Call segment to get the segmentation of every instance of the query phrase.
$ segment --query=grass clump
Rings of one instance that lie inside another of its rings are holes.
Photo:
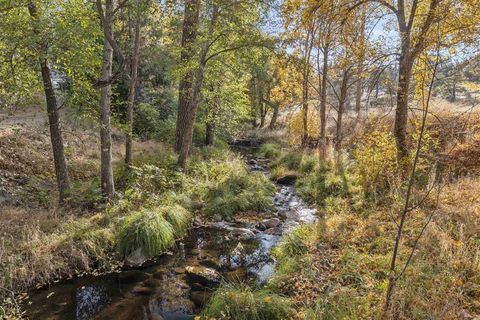
[[[173,245],[175,238],[175,228],[166,219],[162,212],[154,210],[145,209],[131,215],[126,218],[121,226],[117,237],[118,247],[121,255],[127,257],[138,250],[147,257],[152,257],[163,253]]]
[[[317,234],[315,226],[311,225],[301,225],[288,234],[283,237],[279,245],[274,249],[274,253],[276,257],[280,260],[284,259],[288,257],[293,257],[304,254],[308,251],[308,245],[312,243],[316,240]]]
[[[266,176],[260,173],[249,173],[244,169],[242,172],[234,173],[229,176],[222,182],[210,188],[206,196],[207,204],[205,209],[205,213],[212,215],[218,214],[222,216],[230,216],[241,212],[252,211],[259,212],[271,209],[273,205],[273,196],[275,188]]]
[[[281,296],[264,289],[256,290],[243,285],[238,286],[224,285],[215,292],[203,312],[202,318],[209,319],[253,320],[269,320],[292,319],[295,315],[291,301],[287,298]]]
[[[266,144],[262,144],[257,153],[259,155],[269,159],[273,159],[278,158],[281,154],[281,146],[277,144],[273,143],[264,143]]]

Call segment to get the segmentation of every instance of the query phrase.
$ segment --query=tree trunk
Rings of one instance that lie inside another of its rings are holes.
[[[345,71],[343,75],[342,83],[341,85],[339,101],[337,117],[336,128],[335,150],[337,154],[337,163],[340,163],[340,154],[342,146],[342,136],[343,116],[345,108],[345,104],[347,99],[348,89],[349,71]]]
[[[185,123],[185,129],[183,133],[183,139],[180,150],[179,155],[178,163],[181,168],[185,170],[186,161],[192,145],[194,125],[196,117],[201,90],[203,84],[204,74],[204,70],[206,62],[204,57],[200,63],[199,68],[195,77],[195,81],[192,94],[192,98],[188,106],[187,112],[184,117]]]
[[[213,121],[207,121],[206,124],[206,135],[205,144],[208,146],[213,146],[215,142],[215,125]]]
[[[100,90],[100,132],[101,154],[101,186],[102,194],[105,198],[109,199],[113,198],[115,192],[112,163],[112,150],[111,127],[111,86],[110,82],[112,74],[113,49],[107,38],[109,36],[113,38],[113,9],[114,5],[113,0],[106,0],[105,5],[105,13],[103,19],[104,44],[102,65],[101,70],[101,81],[104,81],[110,84],[103,86]]]
[[[364,82],[362,80],[364,67],[365,53],[365,41],[366,13],[367,7],[366,2],[362,4],[361,20],[360,33],[361,31],[359,44],[360,46],[360,53],[358,61],[357,74],[357,79],[355,99],[355,110],[358,116],[360,115],[361,109],[361,101],[363,93],[362,87]]]
[[[175,151],[180,154],[184,138],[184,134],[187,129],[187,125],[189,114],[189,105],[192,100],[193,94],[193,88],[195,76],[196,73],[194,68],[189,68],[189,69],[182,78],[179,85],[179,89],[178,110],[176,127],[175,146]],[[183,26],[181,46],[182,46],[181,59],[181,64],[187,64],[195,55],[195,49],[194,45],[197,38],[199,20],[200,0],[185,0],[185,6]]]
[[[52,80],[50,67],[46,58],[47,50],[47,44],[42,40],[40,40],[41,57],[39,60],[47,108],[51,143],[52,147],[57,185],[59,196],[59,202],[63,203],[68,194],[70,187],[70,181],[68,171],[67,162],[65,156],[63,139],[61,134],[59,114],[57,107],[57,102]],[[34,26],[33,27],[34,33],[38,36],[40,35],[40,31],[38,28],[38,14],[36,6],[34,2],[30,2],[28,5],[29,14],[33,19]]]
[[[326,111],[327,89],[328,65],[328,60],[329,50],[328,46],[323,48],[323,61],[322,74],[323,72],[321,89],[320,106],[320,110],[319,114],[320,120],[320,129],[319,144],[318,142],[319,148],[319,159],[322,164],[326,159],[326,149],[327,145],[326,138]]]
[[[407,134],[408,108],[410,85],[413,65],[408,41],[404,41],[402,45],[399,68],[399,74],[397,92],[397,105],[395,117],[394,132],[397,148],[397,159],[400,161],[404,160],[408,155]]]
[[[276,123],[278,119],[279,111],[279,105],[278,103],[274,103],[272,104],[273,110],[272,117],[269,125],[269,129],[272,130],[275,128]]]
[[[309,136],[308,129],[308,114],[309,84],[310,60],[311,50],[313,46],[311,43],[314,37],[310,31],[308,31],[307,36],[305,43],[305,51],[303,75],[302,92],[302,122],[303,126],[302,143],[302,147],[308,147],[308,140]]]
[[[131,66],[131,79],[128,98],[127,111],[127,125],[128,125],[126,137],[126,143],[125,162],[127,169],[131,168],[132,164],[132,152],[133,130],[133,113],[136,90],[137,79],[138,71],[139,57],[140,45],[140,38],[141,18],[137,15],[135,23],[134,46],[134,50],[132,55]]]

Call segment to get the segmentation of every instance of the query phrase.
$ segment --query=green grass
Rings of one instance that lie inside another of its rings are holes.
[[[151,257],[162,254],[174,244],[175,236],[175,228],[165,218],[163,212],[156,210],[151,210],[145,209],[127,217],[121,226],[117,236],[118,247],[120,254],[124,257],[128,256],[139,249],[147,257]]]
[[[207,205],[204,211],[206,214],[213,215],[218,214],[222,216],[231,216],[237,213],[249,211],[254,211],[259,212],[271,209],[273,205],[273,196],[275,188],[266,176],[260,173],[250,173],[245,170],[241,172],[234,173],[222,182],[212,187],[208,192],[206,196],[207,201]]]
[[[202,318],[207,319],[255,320],[269,320],[292,319],[294,315],[293,307],[291,301],[287,298],[281,296],[264,289],[257,290],[241,285],[234,286],[230,285],[224,285],[216,291],[207,305],[202,314]]]
[[[274,159],[278,158],[281,154],[281,146],[277,144],[273,143],[265,143],[267,144],[262,144],[257,153],[259,155],[269,159]]]

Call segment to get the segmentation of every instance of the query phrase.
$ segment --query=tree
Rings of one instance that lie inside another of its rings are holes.
[[[129,9],[133,10],[134,19],[133,26],[133,47],[130,60],[130,81],[127,104],[127,128],[125,150],[125,163],[128,170],[132,165],[132,154],[133,132],[133,119],[135,98],[137,82],[139,61],[140,57],[141,37],[141,30],[145,15],[147,14],[145,8],[145,1],[137,0],[134,7]]]
[[[41,24],[38,12],[37,7],[34,1],[30,1],[27,6],[29,13],[32,18],[32,29],[37,38],[38,59],[40,67],[44,91],[46,100],[50,135],[53,153],[55,171],[59,196],[59,201],[62,203],[68,195],[70,187],[70,181],[64,149],[64,145],[60,127],[60,120],[57,101],[52,79],[49,63],[47,59],[48,51],[48,45],[42,35],[42,31],[40,30]]]
[[[113,29],[114,16],[119,7],[114,7],[114,0],[105,0],[105,5],[104,7],[101,0],[97,0],[96,3],[98,14],[100,19],[104,37],[103,42],[103,57],[100,75],[100,80],[95,84],[100,87],[100,138],[101,160],[101,183],[102,195],[107,199],[113,198],[115,191],[112,162],[111,114],[111,86],[113,82],[119,78],[126,68],[125,60],[122,51],[114,39]],[[113,57],[114,51],[121,67],[115,74],[112,74]]]
[[[186,161],[192,145],[193,130],[204,81],[205,73],[208,63],[227,53],[260,45],[265,46],[265,42],[258,25],[260,18],[260,3],[254,0],[250,1],[232,3],[231,1],[218,0],[207,1],[205,8],[201,11],[201,2],[196,0],[186,0],[182,42],[182,55],[181,59],[184,70],[179,93],[186,96],[179,96],[179,103],[177,123],[175,148],[179,154],[178,163],[181,168],[185,167]],[[194,43],[200,50],[194,51]],[[202,31],[197,39],[198,30]],[[202,17],[200,21],[200,12]],[[186,75],[194,75],[189,77]]]

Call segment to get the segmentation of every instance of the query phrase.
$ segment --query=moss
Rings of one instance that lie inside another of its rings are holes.
[[[202,314],[203,319],[211,319],[252,320],[264,320],[291,319],[295,316],[292,307],[292,303],[286,298],[265,290],[255,290],[242,285],[238,286],[225,285],[216,291],[207,305]]]

